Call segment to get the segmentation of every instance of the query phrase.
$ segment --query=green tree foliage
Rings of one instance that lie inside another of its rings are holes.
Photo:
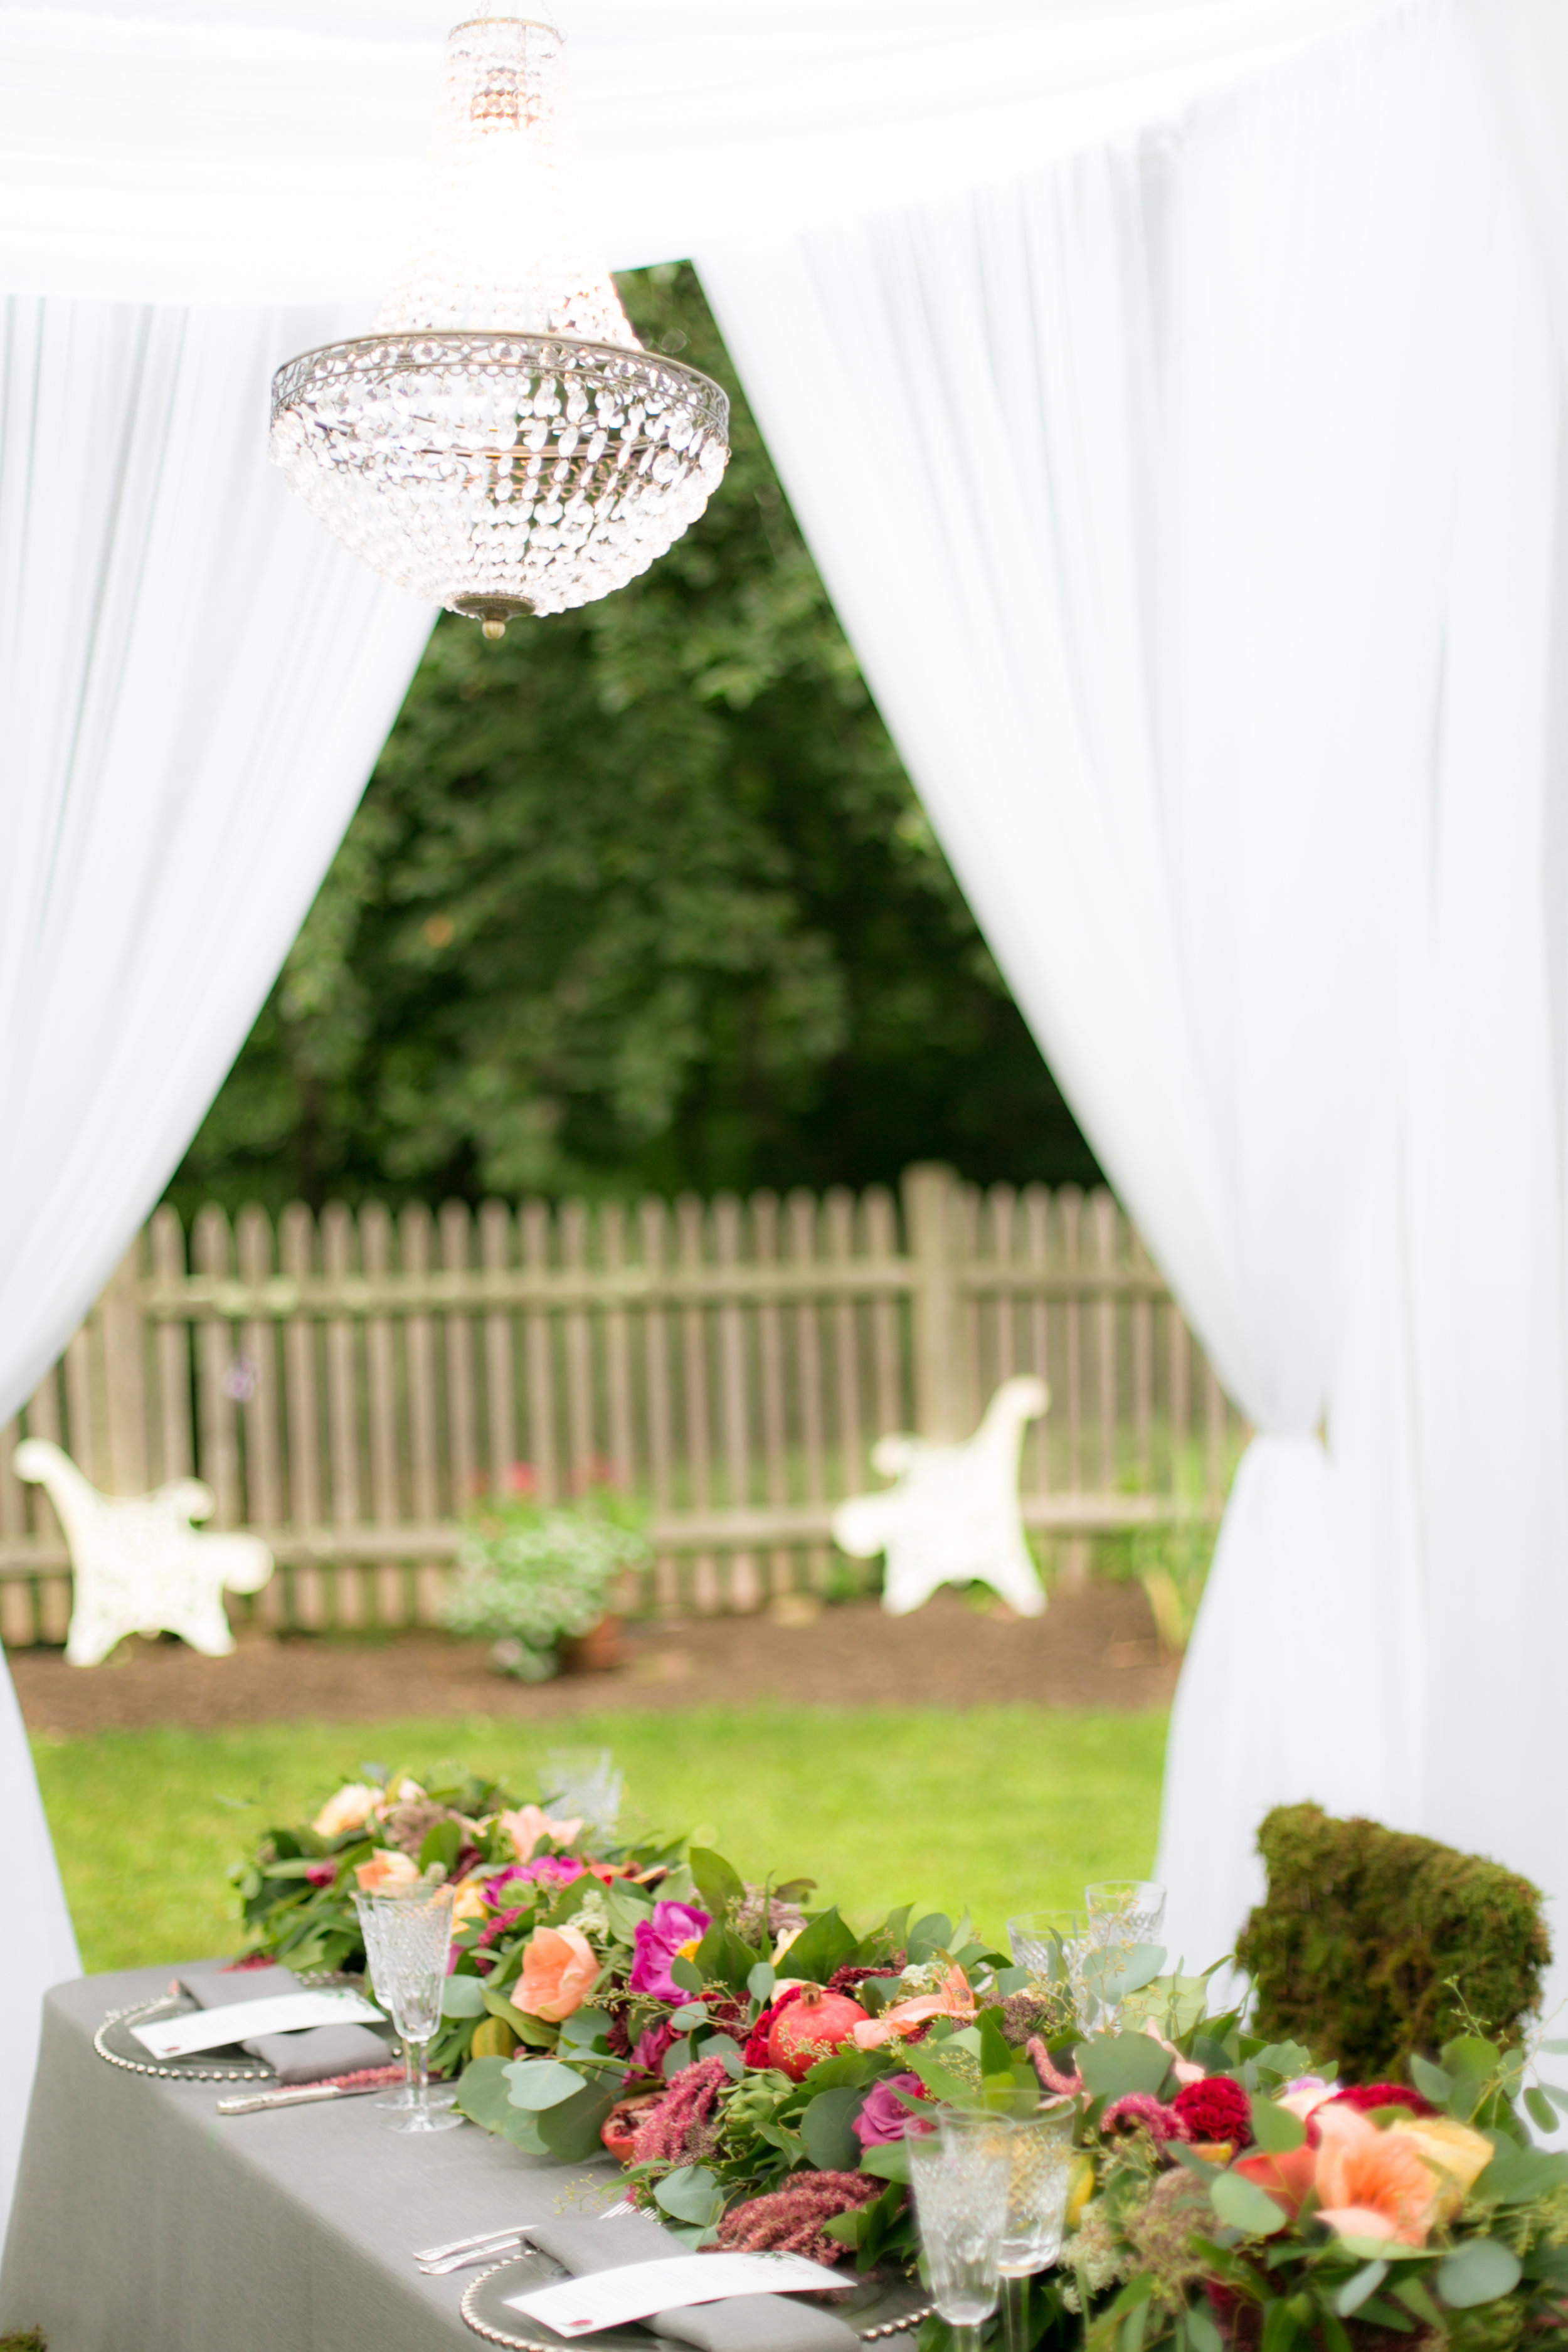
[[[177,1176],[175,1201],[263,1199],[739,1188],[893,1179],[913,1159],[944,1156],[978,1179],[1093,1181],[1095,1166],[989,956],[923,817],[801,539],[692,271],[670,265],[627,277],[622,288],[644,341],[717,375],[733,401],[733,457],[707,517],[638,582],[585,610],[513,626],[499,646],[453,615],[441,619],[358,813],[266,1007]]]

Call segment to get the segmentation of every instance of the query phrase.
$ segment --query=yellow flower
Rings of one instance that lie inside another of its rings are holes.
[[[1390,2126],[1386,2137],[1396,2137],[1413,2147],[1438,2175],[1438,2216],[1444,2220],[1451,2219],[1495,2153],[1492,2143],[1473,2128],[1447,2116],[1432,2116]]]
[[[482,1881],[477,1876],[469,1876],[459,1883],[457,1888],[453,1912],[453,1930],[469,1921],[485,1918],[488,1909]]]

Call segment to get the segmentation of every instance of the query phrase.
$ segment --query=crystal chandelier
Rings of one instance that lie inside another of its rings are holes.
[[[306,352],[279,369],[272,383],[270,452],[296,492],[335,536],[396,586],[482,622],[486,636],[500,637],[510,616],[559,612],[606,595],[651,565],[703,510],[728,461],[728,399],[711,379],[640,347],[606,269],[583,251],[560,36],[552,25],[505,16],[462,23],[450,33],[422,227],[369,335]]]

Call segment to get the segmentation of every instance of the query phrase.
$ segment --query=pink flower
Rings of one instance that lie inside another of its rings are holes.
[[[635,1930],[635,1956],[628,1981],[628,1990],[678,2002],[684,1997],[669,1970],[676,1956],[691,1958],[711,1921],[711,1915],[702,1909],[674,1901],[657,1902],[650,1919],[637,1921]]]
[[[639,2038],[631,2054],[633,2066],[648,2074],[658,2075],[661,2072],[664,2056],[679,2037],[675,2028],[666,2020],[647,2028]]]
[[[501,1811],[498,1816],[500,1825],[511,1837],[520,1862],[530,1862],[542,1841],[565,1848],[580,1834],[584,1825],[582,1818],[553,1820],[539,1806],[531,1803],[518,1809]]]
[[[336,1878],[336,1865],[330,1861],[321,1861],[309,1864],[305,1873],[306,1882],[315,1887],[332,1886]]]
[[[851,2126],[863,2149],[886,2145],[911,2136],[925,2136],[933,2128],[928,2120],[911,2113],[897,2095],[906,2092],[917,2097],[924,2095],[920,2077],[906,2072],[874,2084]]]
[[[582,1931],[569,1927],[538,1929],[526,1947],[517,2006],[527,2014],[549,2021],[561,2021],[581,2008],[599,1973],[599,1962]]]

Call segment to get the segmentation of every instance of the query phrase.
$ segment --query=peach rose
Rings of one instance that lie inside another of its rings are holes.
[[[1403,2126],[1382,2130],[1350,2105],[1335,2101],[1319,2107],[1316,2117],[1321,2136],[1314,2171],[1321,2220],[1341,2236],[1394,2240],[1414,2246],[1424,2245],[1438,2209],[1438,2180],[1432,2168]]]
[[[519,1860],[525,1863],[531,1860],[542,1841],[562,1848],[570,1846],[584,1826],[582,1818],[553,1820],[538,1805],[531,1803],[516,1810],[502,1811],[498,1817],[501,1825],[511,1837]]]
[[[370,1818],[381,1797],[381,1790],[367,1784],[344,1784],[328,1800],[312,1824],[315,1833],[328,1840],[335,1839],[346,1832],[362,1828]]]
[[[599,1962],[585,1937],[574,1927],[537,1929],[526,1948],[517,2005],[525,2013],[546,2021],[561,2021],[583,2006],[599,1972]]]
[[[951,2016],[967,2024],[975,2015],[975,1997],[961,1967],[950,1967],[941,1993],[914,1997],[889,2006],[879,2016],[863,2021],[853,2028],[854,2044],[862,2051],[872,2050],[894,2039],[902,2039],[919,2024],[941,2015]]]
[[[396,1849],[382,1849],[356,1867],[355,1875],[361,1891],[368,1895],[391,1894],[417,1881],[420,1875],[417,1865],[412,1857]]]

